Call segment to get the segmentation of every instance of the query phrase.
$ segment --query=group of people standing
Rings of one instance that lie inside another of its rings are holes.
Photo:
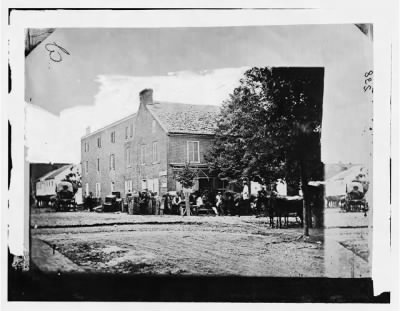
[[[207,190],[201,192],[197,191],[189,194],[189,202],[192,209],[191,214],[197,214],[201,209],[212,210],[216,216],[232,215],[248,215],[253,213],[252,210],[251,201],[248,184],[244,182],[243,190],[241,193],[237,193],[230,191],[226,191],[223,193],[220,191],[214,192]],[[164,194],[162,198],[163,213],[168,214],[172,214],[183,215],[185,212],[185,196],[182,190],[174,194]]]
[[[239,215],[248,214],[251,212],[250,199],[248,192],[248,190],[241,193],[236,193],[228,191],[224,192],[213,192],[206,190],[202,192],[197,191],[189,194],[189,202],[191,209],[191,214],[197,214],[201,209],[213,211],[217,216],[228,215]],[[140,193],[134,200],[134,204],[139,206],[135,213],[145,214],[162,215],[166,214],[179,215],[184,215],[186,207],[185,195],[183,191],[179,191],[175,193],[167,193],[161,196],[156,192],[145,191]]]
[[[174,194],[170,194],[168,193],[163,196],[164,211],[165,210],[167,214],[175,214],[184,215],[186,206],[185,195],[182,190]],[[198,192],[190,193],[189,196],[189,203],[192,209],[193,207],[192,213],[196,213],[198,209],[203,208],[203,207],[212,209],[214,203],[210,194],[206,189],[203,193]]]
[[[163,208],[161,198],[157,192],[154,192],[146,190],[147,191],[140,192],[136,195],[133,196],[133,205],[134,213],[137,214],[145,214],[162,215],[163,213]]]
[[[199,211],[204,210],[213,213],[217,216],[232,215],[242,216],[241,215],[259,214],[261,210],[265,210],[265,207],[271,194],[264,187],[259,191],[257,196],[250,196],[249,188],[247,182],[244,182],[242,192],[225,191],[223,192],[219,191],[215,192],[207,190],[201,191],[196,191],[189,194],[189,202],[191,209],[191,215],[199,214]],[[147,215],[162,215],[166,214],[175,215],[186,215],[186,201],[184,191],[168,192],[161,196],[156,192],[146,190],[141,192],[129,193],[124,201],[129,213]],[[94,204],[92,193],[85,200],[91,211]]]
[[[269,188],[267,189],[264,185],[261,190],[259,190],[256,198],[252,200],[252,207],[254,211],[254,214],[257,215],[261,216],[262,215],[271,214],[271,210],[273,209],[273,204],[274,200],[273,199],[278,197],[278,193],[276,189],[277,188]]]

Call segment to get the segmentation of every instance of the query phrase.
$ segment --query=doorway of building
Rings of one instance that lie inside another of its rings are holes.
[[[213,179],[211,178],[199,178],[198,181],[199,189],[200,193],[202,193],[207,190],[207,191],[212,192],[214,190]]]

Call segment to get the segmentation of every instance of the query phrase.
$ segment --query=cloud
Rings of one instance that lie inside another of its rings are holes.
[[[97,105],[105,106],[110,104],[110,102],[118,102],[125,107],[125,109],[132,110],[132,105],[137,109],[138,101],[138,93],[145,88],[152,88],[154,91],[154,99],[162,101],[174,101],[195,104],[219,105],[235,87],[239,84],[239,80],[248,67],[242,67],[240,68],[228,68],[216,70],[202,71],[197,72],[191,71],[170,72],[165,76],[139,77],[119,76],[99,76],[97,80],[101,85],[99,93],[95,97]]]
[[[79,106],[62,110],[58,117],[47,111],[30,104],[26,105],[26,132],[28,151],[28,161],[35,162],[65,162],[80,163],[80,140],[88,126],[94,131],[137,111],[139,104],[138,93],[145,88],[154,88],[154,100],[196,104],[220,105],[239,83],[240,79],[248,67],[196,71],[187,71],[171,72],[164,76],[145,76],[101,75],[97,76],[98,91],[94,98],[94,104],[90,106]],[[367,163],[371,149],[371,140],[369,128],[372,114],[372,105],[367,95],[362,90],[364,73],[369,70],[368,62],[361,62],[355,66],[353,61],[352,71],[337,70],[335,63],[329,63],[325,68],[324,105],[321,146],[322,161],[328,163],[342,162]]]
[[[98,91],[94,98],[94,105],[88,106],[78,106],[62,110],[58,116],[31,104],[26,104],[26,144],[28,148],[28,162],[63,162],[80,163],[80,140],[88,126],[94,131],[137,111],[139,104],[139,92],[145,88],[154,88],[154,100],[188,103],[198,105],[202,104],[215,105],[220,105],[238,84],[240,79],[247,67],[240,68],[229,68],[196,72],[188,71],[174,72],[164,76],[137,77],[116,75],[99,75],[96,80],[99,85]]]
[[[57,64],[48,63],[48,52],[43,47],[35,49],[26,59],[26,100],[59,114],[58,118],[41,110],[31,113],[42,123],[31,126],[28,132],[30,149],[29,157],[43,161],[70,159],[79,160],[80,137],[85,133],[85,127],[89,125],[95,130],[136,111],[138,104],[138,92],[144,88],[153,87],[156,100],[174,101],[201,104],[219,105],[235,87],[246,66],[321,66],[325,68],[323,120],[321,153],[323,162],[366,162],[371,150],[371,137],[367,137],[372,115],[372,101],[363,90],[365,74],[373,68],[373,42],[352,24],[336,25],[303,25],[256,27],[223,27],[196,29],[123,30],[119,29],[57,29],[48,39],[56,41],[70,50],[72,56]],[[95,38],[95,45],[101,53],[93,53],[93,43],[91,38]],[[32,106],[27,106],[27,116],[29,120]],[[132,74],[136,76],[117,75],[117,73]],[[136,42],[148,42],[139,46]],[[88,52],[92,56],[88,62]],[[53,149],[47,146],[54,143]],[[115,55],[122,56],[115,60]]]

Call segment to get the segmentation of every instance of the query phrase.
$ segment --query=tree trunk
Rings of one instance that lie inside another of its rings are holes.
[[[318,189],[318,193],[314,196],[313,203],[313,208],[312,213],[314,220],[314,227],[317,228],[323,228],[324,226],[324,193],[322,188],[322,190]]]
[[[313,228],[312,213],[311,208],[310,201],[308,198],[307,201],[306,207],[307,207],[308,225],[309,228]]]
[[[190,192],[185,192],[185,200],[186,214],[187,216],[191,216],[190,208],[189,193]]]
[[[306,194],[307,191],[306,187],[302,186],[303,196],[303,232],[304,236],[309,236],[309,210],[307,205]]]
[[[306,175],[304,161],[301,161],[300,163],[301,185],[302,190],[303,194],[303,222],[304,236],[309,236],[309,228],[310,224],[309,217],[308,198],[308,194],[307,183],[308,183]]]

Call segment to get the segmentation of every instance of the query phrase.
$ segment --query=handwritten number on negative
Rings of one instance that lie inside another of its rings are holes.
[[[373,74],[373,72],[371,69],[370,71],[365,73],[365,77],[367,77]]]
[[[363,88],[365,92],[368,90],[372,90],[372,89],[371,85],[366,85],[368,86],[364,86]]]
[[[373,94],[373,89],[370,83],[372,83],[372,79],[373,71],[371,70],[367,72],[364,75],[365,78],[368,78],[366,79],[365,80],[365,86],[363,86],[364,92],[366,92],[370,89]]]
[[[62,54],[59,52],[62,52],[68,55],[70,55],[70,54],[67,50],[53,42],[54,43],[47,43],[45,46],[46,50],[49,52],[49,56],[52,61],[57,62],[61,62],[62,60]]]

